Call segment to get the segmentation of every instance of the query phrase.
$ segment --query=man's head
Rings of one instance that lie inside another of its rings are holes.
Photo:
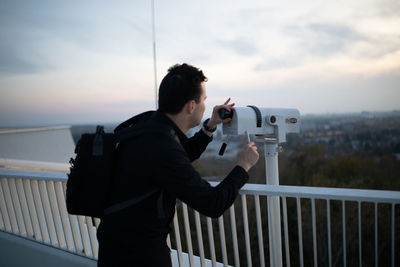
[[[183,64],[177,64],[169,68],[168,73],[163,79],[159,88],[159,110],[163,112],[163,113],[174,114],[181,112],[185,105],[190,101],[194,100],[197,105],[201,102],[201,97],[204,92],[204,83],[207,79],[201,70],[185,63]]]

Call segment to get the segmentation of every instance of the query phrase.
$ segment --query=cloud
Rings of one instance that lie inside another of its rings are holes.
[[[331,55],[340,52],[344,51],[349,44],[359,40],[363,40],[363,37],[348,27],[342,26],[333,25],[317,24],[308,24],[308,29],[314,35],[313,42],[302,43],[308,50],[319,55]]]
[[[13,74],[19,74],[40,73],[51,69],[55,69],[55,64],[52,64],[51,61],[46,58],[46,51],[44,43],[41,42],[41,35],[35,36],[31,33],[27,33],[25,36],[21,36],[18,31],[4,30],[0,25],[0,32],[2,33],[0,36],[0,75]]]
[[[288,35],[296,37],[299,41],[299,46],[309,53],[321,56],[329,56],[343,51],[351,44],[357,41],[366,40],[367,38],[350,27],[345,25],[336,24],[314,23],[303,26],[287,26],[282,30]]]
[[[389,17],[400,17],[400,1],[396,0],[381,0],[376,2],[376,7],[380,16]]]
[[[13,1],[2,3],[0,10],[0,73],[9,73],[18,74],[42,72],[51,69],[68,67],[93,56],[102,57],[112,56],[122,58],[139,58],[151,55],[150,43],[151,33],[149,23],[140,10],[140,6],[131,13],[133,7],[137,7],[127,2],[116,5],[111,5],[113,9],[105,2],[82,3],[73,1],[65,1],[59,2],[38,0],[34,2],[28,1],[23,2]]]
[[[260,72],[281,69],[287,69],[297,67],[304,63],[303,59],[301,57],[297,57],[294,55],[286,55],[279,58],[272,58],[264,61],[264,62],[256,64],[254,68],[254,71]]]
[[[325,36],[329,38],[335,39],[346,40],[357,40],[364,39],[364,37],[359,34],[351,28],[347,26],[341,25],[326,24],[320,23],[314,23],[307,25],[308,29],[314,32],[319,36]]]
[[[225,47],[231,49],[239,55],[246,56],[251,56],[255,55],[259,53],[259,49],[258,49],[253,41],[249,40],[244,37],[238,37],[235,39],[227,41],[225,40],[220,40],[219,43],[220,44]]]
[[[368,59],[374,59],[379,60],[379,59],[391,54],[396,53],[396,51],[400,51],[400,36],[392,36],[378,36],[370,37],[367,41],[358,42],[348,49],[348,53],[357,58]]]
[[[27,60],[23,58],[19,58],[16,52],[9,49],[3,49],[0,44],[0,75],[16,74],[37,73],[49,68],[49,66],[38,64],[34,61]]]

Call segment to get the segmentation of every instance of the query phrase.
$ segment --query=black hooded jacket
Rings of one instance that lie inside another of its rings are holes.
[[[216,218],[220,216],[232,205],[240,188],[248,181],[248,174],[242,167],[236,166],[218,186],[214,187],[200,177],[199,173],[193,168],[191,162],[198,159],[212,139],[201,130],[189,139],[169,118],[159,111],[154,112],[147,112],[137,116],[137,120],[132,127],[140,129],[155,129],[155,131],[131,139],[121,144],[118,148],[115,176],[112,187],[110,205],[122,202],[151,191],[158,190],[142,201],[132,206],[105,216],[102,220],[97,233],[99,242],[108,241],[130,246],[140,246],[144,240],[150,239],[165,238],[170,230],[169,226],[174,216],[177,198],[204,215]]]

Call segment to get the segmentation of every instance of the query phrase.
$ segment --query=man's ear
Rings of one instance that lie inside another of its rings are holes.
[[[186,111],[189,113],[187,114],[192,114],[194,112],[195,106],[195,101],[193,100],[191,100],[187,102],[186,105]]]

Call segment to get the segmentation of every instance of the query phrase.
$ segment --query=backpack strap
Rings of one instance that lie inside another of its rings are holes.
[[[149,197],[155,193],[159,191],[159,189],[156,189],[139,196],[136,197],[119,203],[111,206],[105,209],[104,211],[104,215],[109,215],[109,214],[117,212],[134,205],[140,202]]]
[[[121,130],[122,130],[131,126],[136,122],[145,117],[155,112],[156,111],[148,111],[143,113],[142,113],[131,118],[125,121],[120,124],[114,129],[114,133],[116,133]]]
[[[103,156],[103,135],[105,134],[104,130],[104,126],[97,125],[96,132],[93,142],[92,155],[95,156]]]

